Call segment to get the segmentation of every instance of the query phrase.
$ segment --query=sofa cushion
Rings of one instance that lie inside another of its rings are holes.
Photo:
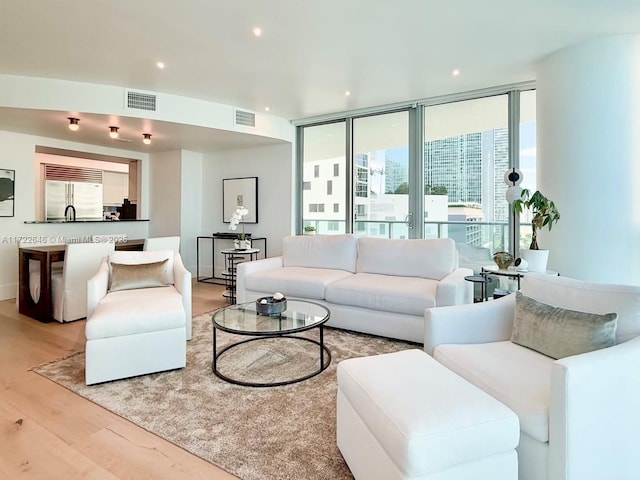
[[[448,238],[438,239],[414,239],[408,240],[386,239],[362,237],[358,239],[357,273],[368,273],[409,277],[429,278],[436,280],[441,280],[452,272],[457,266],[457,255],[454,241]]]
[[[434,358],[447,367],[485,391],[517,413],[520,421],[521,430],[540,442],[547,442],[549,438],[549,416],[551,371],[554,359],[508,341],[492,343],[474,344],[439,345],[434,350]]]
[[[283,267],[303,267],[344,270],[354,274],[356,268],[357,250],[357,238],[353,235],[348,234],[344,235],[291,236],[283,237],[282,248]]]
[[[605,348],[615,345],[615,337],[617,314],[613,313],[601,315],[554,307],[525,296],[517,291],[516,296],[516,307],[511,342],[530,348],[550,357],[557,359]]]
[[[616,337],[617,344],[626,341],[640,334],[640,286],[621,285],[586,282],[566,277],[529,273],[521,280],[521,290],[524,295],[545,303],[562,308],[599,314],[605,314],[613,312],[618,314]]]
[[[85,333],[87,340],[115,337],[166,330],[183,327],[187,324],[181,296],[173,286],[146,289],[126,290],[108,293],[99,303],[91,316],[87,321],[85,328]],[[149,305],[153,305],[154,309],[149,309]]]
[[[365,273],[358,273],[329,284],[326,288],[325,299],[332,303],[405,314],[423,316],[426,308],[436,306],[437,281],[428,279],[403,277]]]
[[[255,272],[245,277],[245,288],[252,291],[273,293],[280,292],[289,297],[299,297],[311,299],[324,299],[327,285],[354,275],[346,271],[321,268],[291,267],[284,267]]]

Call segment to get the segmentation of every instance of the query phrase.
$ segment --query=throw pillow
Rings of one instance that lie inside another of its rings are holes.
[[[610,313],[603,315],[582,312],[555,307],[525,296],[517,291],[516,296],[516,308],[511,341],[522,346],[532,349],[550,357],[557,359],[588,352],[615,345],[615,336],[617,325],[617,313]]]
[[[111,263],[112,273],[110,291],[128,290],[164,286],[168,285],[165,278],[164,271],[168,258],[162,261],[142,264],[127,264]]]

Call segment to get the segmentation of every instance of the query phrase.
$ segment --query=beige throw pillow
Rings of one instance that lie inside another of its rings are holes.
[[[522,346],[535,350],[550,357],[557,359],[601,349],[615,345],[615,336],[617,325],[617,313],[612,313],[601,315],[582,312],[551,306],[525,296],[518,292],[516,296],[516,309],[511,341]]]
[[[110,291],[128,290],[144,288],[158,287],[168,285],[165,280],[164,269],[168,259],[162,261],[142,264],[127,264],[111,263],[112,274]]]

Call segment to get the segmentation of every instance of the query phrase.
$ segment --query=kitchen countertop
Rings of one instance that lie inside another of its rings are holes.
[[[70,224],[87,223],[113,223],[136,222],[148,222],[150,219],[121,219],[119,220],[88,220],[66,221],[62,220],[56,221],[25,221],[24,224],[62,224],[66,223]]]

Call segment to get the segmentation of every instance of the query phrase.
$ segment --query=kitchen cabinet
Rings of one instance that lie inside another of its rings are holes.
[[[129,175],[126,173],[103,171],[103,204],[106,206],[122,206],[124,199],[129,197]]]

